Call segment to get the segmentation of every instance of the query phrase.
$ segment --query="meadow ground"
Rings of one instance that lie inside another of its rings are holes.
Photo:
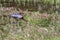
[[[0,40],[60,40],[60,14],[57,14],[57,15],[54,13],[50,14],[44,13],[39,13],[38,11],[36,12],[32,11],[34,12],[26,11],[28,10],[24,11],[24,18],[28,20],[28,22],[27,22],[20,20],[16,21],[15,19],[7,17],[0,16],[0,24],[4,24],[2,25],[0,25]],[[4,15],[2,14],[9,15],[11,13],[16,12],[17,12],[15,9],[13,10],[8,10],[10,11],[6,10],[0,11],[0,15]],[[11,11],[12,11],[13,12],[11,12]]]

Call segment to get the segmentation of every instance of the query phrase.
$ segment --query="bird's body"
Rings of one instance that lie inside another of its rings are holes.
[[[18,13],[13,13],[15,14],[12,14],[9,16],[20,19],[20,18],[24,17],[22,15]]]
[[[27,22],[27,20],[23,18],[25,17],[23,16],[19,13],[14,13],[10,15],[9,16],[17,20],[20,19],[21,19]]]

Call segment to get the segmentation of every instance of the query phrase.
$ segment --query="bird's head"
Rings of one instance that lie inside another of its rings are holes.
[[[24,14],[24,11],[22,9],[18,8],[17,7],[17,11],[22,15]]]
[[[17,8],[17,12],[18,11],[21,13],[23,13],[23,10],[19,8]]]

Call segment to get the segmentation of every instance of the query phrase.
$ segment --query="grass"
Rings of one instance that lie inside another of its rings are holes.
[[[28,22],[27,24],[25,21],[20,20],[17,22],[18,21],[14,21],[15,20],[11,18],[11,21],[10,22],[14,22],[12,21],[16,22],[16,24],[12,24],[14,23],[10,24],[9,21],[9,20],[8,16],[7,19],[6,17],[4,21],[1,17],[0,20],[0,22],[3,23],[5,23],[5,25],[0,25],[0,37],[1,35],[0,39],[3,40],[60,40],[60,37],[58,33],[60,33],[58,30],[60,29],[56,30],[55,29],[54,27],[56,26],[56,29],[60,27],[59,23],[57,22],[56,24],[52,22],[54,21],[55,23],[55,19],[54,18],[53,20],[54,16],[48,18],[48,19],[44,17],[43,13],[41,18],[40,13],[36,12],[32,12],[31,16],[28,12],[26,12],[27,14],[25,17],[26,20],[27,18]],[[52,15],[52,14],[51,13],[51,15]],[[47,16],[47,15],[46,14],[46,16]],[[58,17],[57,16],[57,18],[58,18]],[[6,25],[6,23],[7,23],[7,24]],[[57,31],[58,31],[58,32],[57,33]]]

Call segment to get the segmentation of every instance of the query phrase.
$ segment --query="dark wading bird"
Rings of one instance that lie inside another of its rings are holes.
[[[15,13],[8,15],[11,17],[15,18],[16,20],[21,19],[27,22],[27,21],[28,20],[24,19],[23,12],[22,10],[18,8],[17,11],[19,11],[19,13]]]
[[[28,22],[26,21],[28,20],[24,19],[23,12],[22,10],[18,8],[17,11],[19,11],[19,13],[13,13],[9,15],[2,15],[3,17],[7,17],[16,19],[18,22],[18,20],[22,20]]]

